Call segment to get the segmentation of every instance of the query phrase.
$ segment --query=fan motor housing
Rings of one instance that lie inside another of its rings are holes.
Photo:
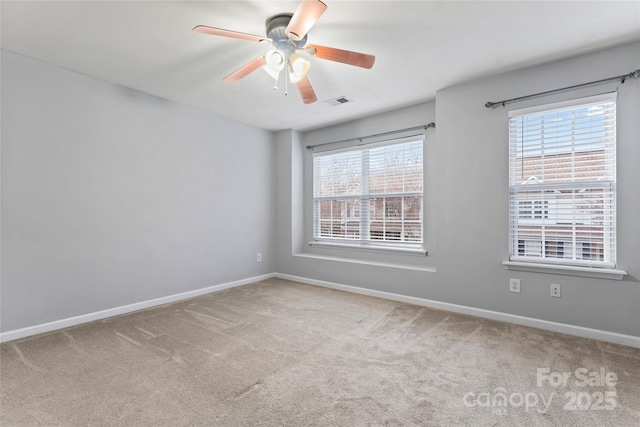
[[[297,42],[292,40],[284,33],[293,15],[292,13],[283,13],[272,16],[266,20],[265,27],[266,25],[266,36],[272,40],[275,47],[279,49],[295,51],[295,49],[300,48],[305,46],[307,38],[307,35]]]

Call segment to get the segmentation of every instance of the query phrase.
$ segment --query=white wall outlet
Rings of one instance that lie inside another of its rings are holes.
[[[509,288],[510,292],[520,293],[520,279],[510,278],[509,284]]]
[[[262,262],[262,255],[261,253],[257,253],[257,257],[256,258],[257,262]]]
[[[561,297],[561,285],[559,284],[553,284],[553,282],[550,286],[550,295],[553,297]]]

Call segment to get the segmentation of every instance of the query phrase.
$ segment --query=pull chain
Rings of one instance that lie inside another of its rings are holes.
[[[285,70],[285,96],[288,95],[288,85],[289,75],[288,70]]]

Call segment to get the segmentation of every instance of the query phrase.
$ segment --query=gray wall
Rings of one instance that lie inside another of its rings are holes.
[[[2,67],[1,228],[2,259],[1,288],[1,331],[7,331],[273,272],[273,137],[272,133],[66,70],[1,50]],[[256,263],[256,252],[263,252],[263,263]]]
[[[279,133],[276,140],[276,267],[277,272],[546,320],[631,335],[640,336],[640,189],[639,158],[640,81],[605,85],[512,105],[517,108],[619,89],[618,108],[618,267],[630,273],[621,281],[505,270],[502,261],[508,259],[508,161],[507,108],[486,109],[484,103],[620,75],[640,68],[640,44],[636,43],[563,61],[504,74],[447,88],[438,92],[434,103],[428,103],[302,134]],[[376,254],[305,246],[311,235],[311,155],[302,146],[338,140],[427,123],[435,118],[437,130],[427,132],[425,189],[428,257]],[[507,291],[510,276],[522,279],[522,292],[517,294]],[[408,268],[348,263],[343,260],[403,264]],[[548,296],[551,282],[562,284],[562,298]],[[416,271],[415,266],[436,268],[436,272]]]
[[[501,262],[507,258],[507,109],[486,110],[483,103],[626,73],[640,67],[640,44],[633,44],[552,64],[535,67],[444,89],[430,102],[331,127],[302,133],[294,131],[271,133],[7,52],[2,50],[1,171],[1,331],[8,331],[275,271],[305,277],[627,334],[640,336],[640,200],[639,149],[640,81],[596,87],[569,94],[518,104],[514,108],[620,88],[618,114],[618,235],[619,267],[630,274],[622,281],[505,271]],[[425,209],[428,258],[308,247],[311,231],[311,155],[303,146],[429,123],[437,122],[437,130],[428,130],[425,148]],[[563,297],[555,300],[548,296],[550,281],[563,284]],[[508,277],[522,278],[522,294],[508,293]],[[255,263],[255,253],[263,252],[263,263]],[[354,264],[348,260],[388,265]]]

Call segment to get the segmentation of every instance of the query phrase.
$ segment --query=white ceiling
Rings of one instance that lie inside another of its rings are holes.
[[[295,11],[299,1],[4,1],[0,3],[2,48],[157,96],[210,111],[219,115],[271,130],[288,129],[307,130],[433,99],[437,90],[454,84],[503,71],[546,62],[640,39],[640,1],[634,1],[497,1],[350,1],[324,0],[329,8],[309,33],[307,42],[376,55],[376,64],[369,70],[313,58],[309,76],[320,101],[304,106],[294,86],[288,95],[272,89],[273,81],[261,69],[235,84],[222,83],[223,78],[268,49],[264,44],[193,33],[191,29],[199,23],[264,36],[264,19],[275,14]],[[333,107],[323,101],[346,95],[355,102]]]

